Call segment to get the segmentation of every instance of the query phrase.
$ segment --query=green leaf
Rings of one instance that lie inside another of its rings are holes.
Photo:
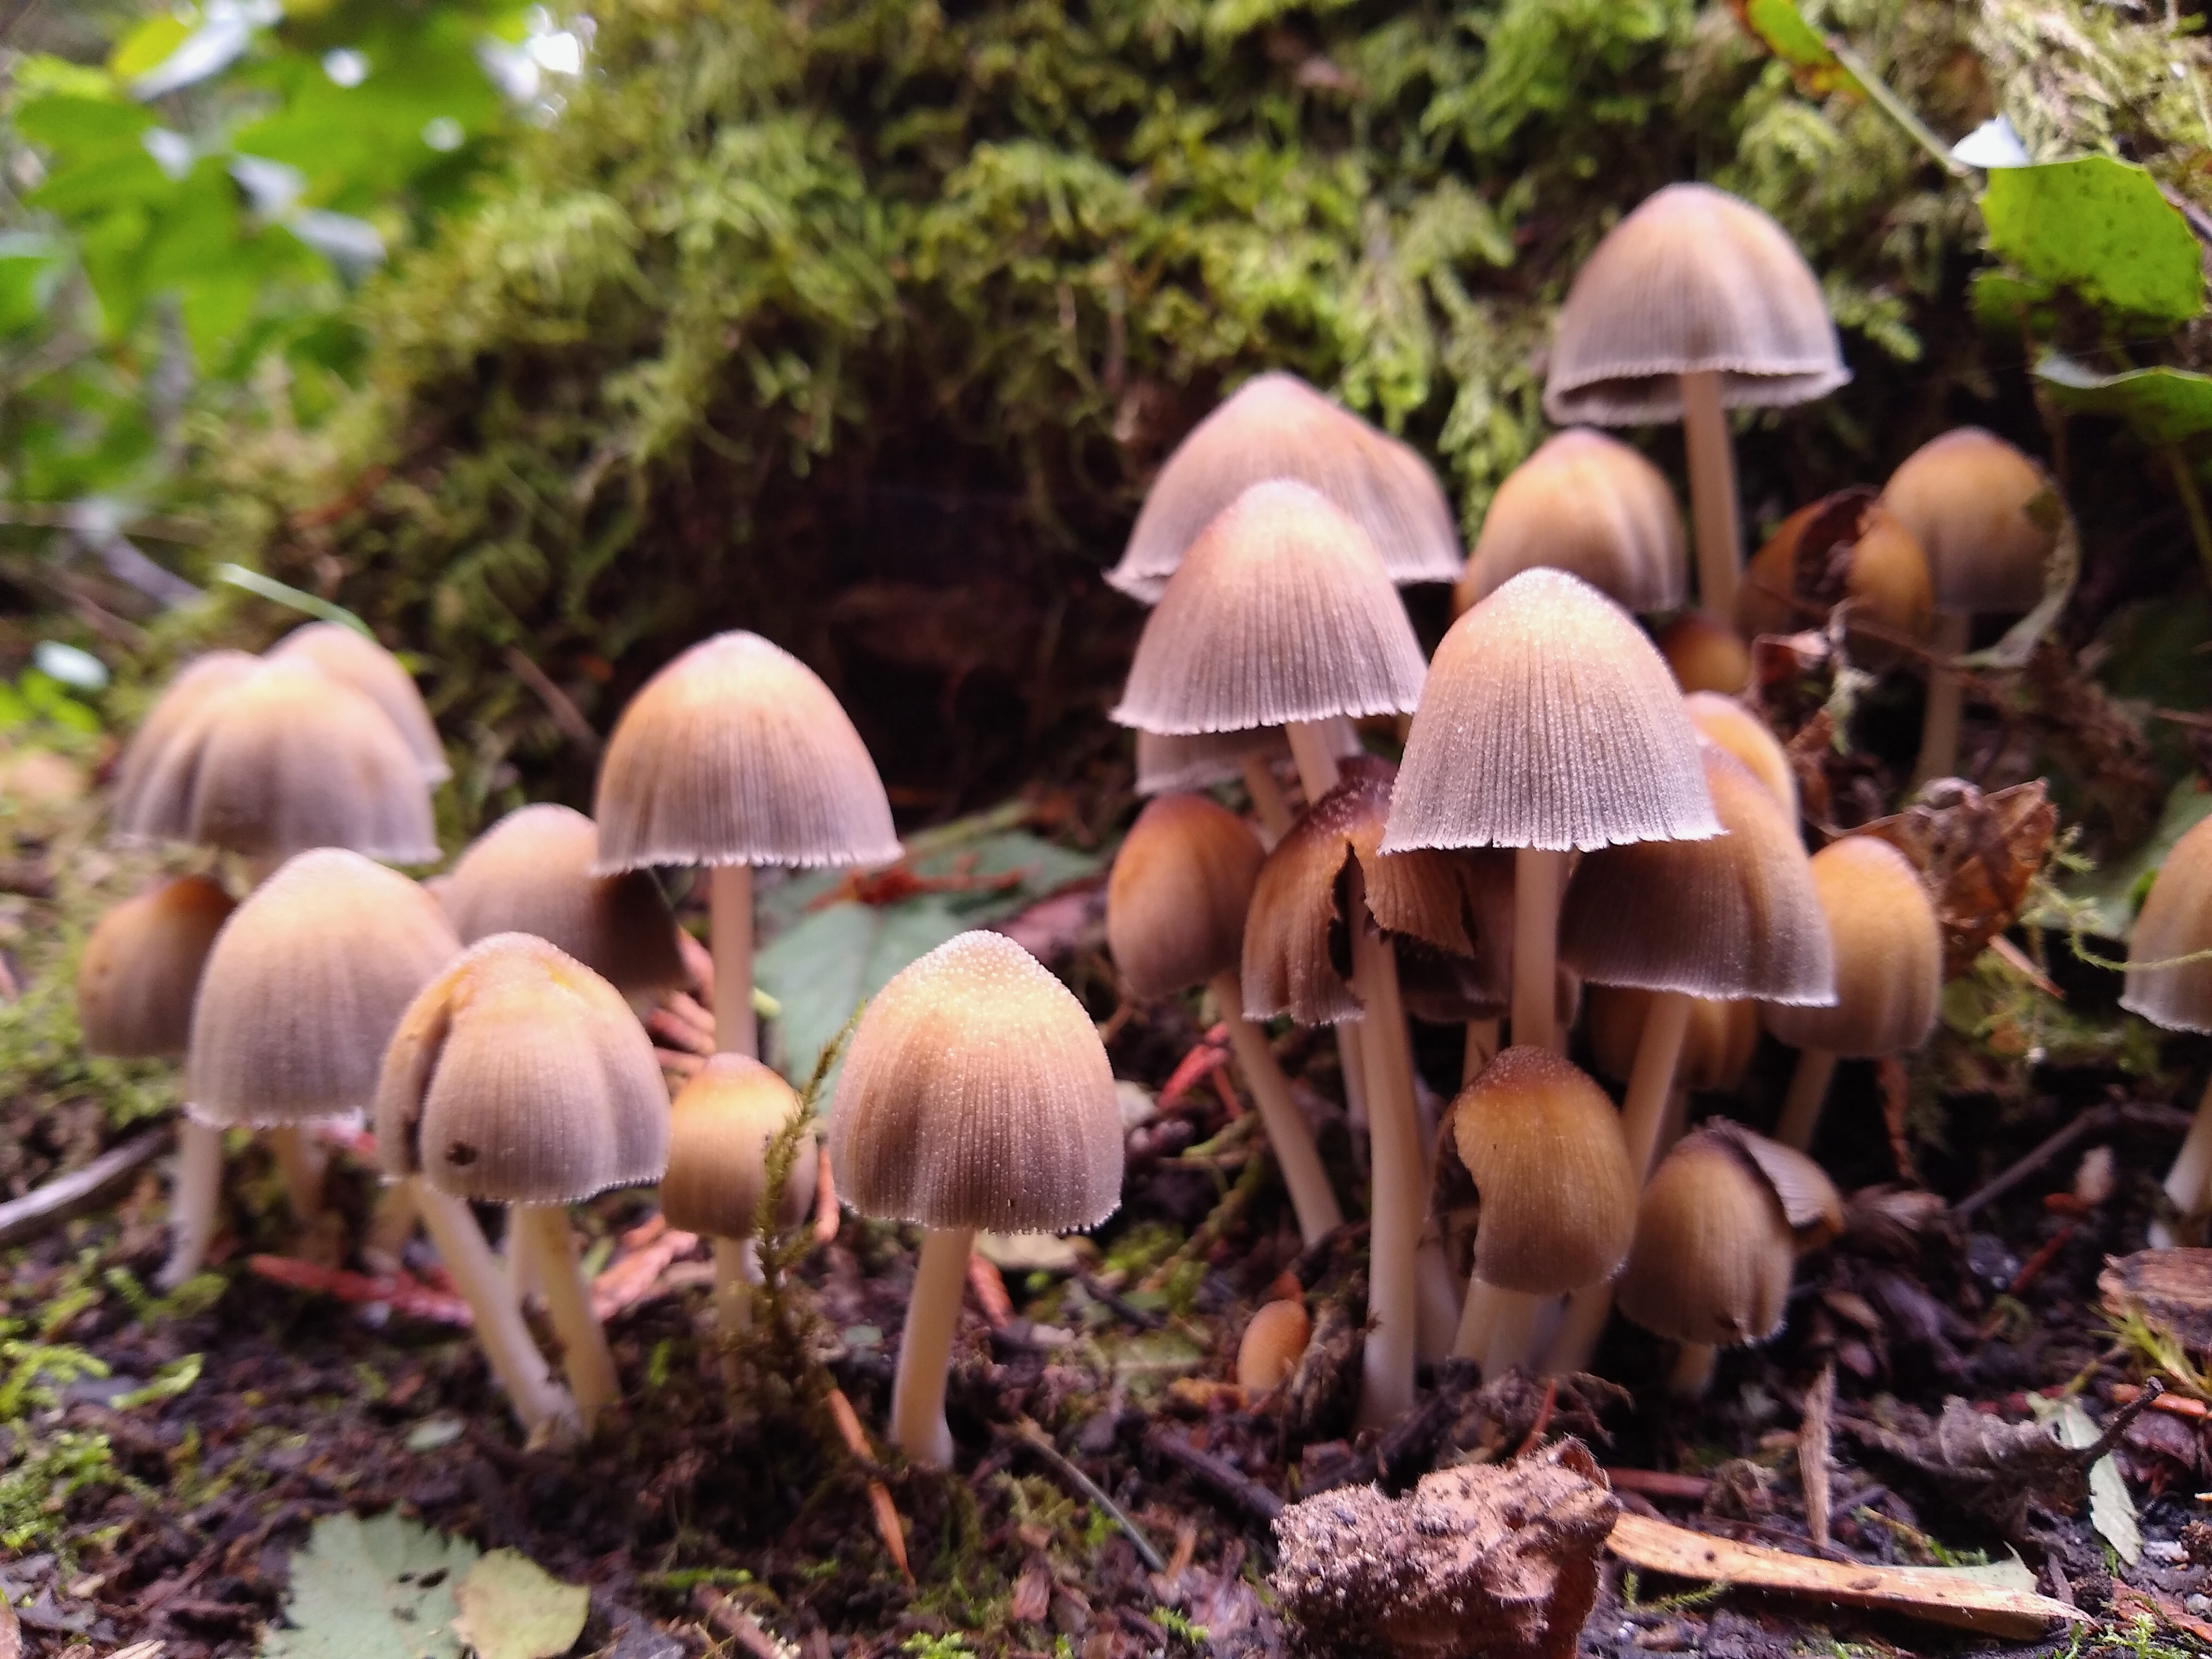
[[[459,1609],[453,1630],[483,1659],[556,1659],[573,1647],[581,1632],[589,1610],[588,1588],[557,1581],[519,1551],[499,1548],[483,1556],[465,1573],[454,1594]]]
[[[2153,877],[2184,834],[2212,812],[2212,793],[2202,789],[2192,775],[2174,786],[2159,823],[2144,843],[2128,854],[2102,866],[2064,889],[2065,897],[2089,907],[2086,928],[2096,936],[2124,942],[2131,936],[2136,908]]]
[[[2136,1508],[2113,1456],[2108,1453],[2091,1466],[2088,1480],[2091,1525],[2129,1566],[2140,1563],[2143,1544]],[[2100,1437],[2100,1430],[2075,1399],[2069,1395],[2051,1410],[2031,1399],[2040,1416],[2057,1416],[2057,1434],[2063,1443],[2077,1449],[2094,1445]]]
[[[365,1522],[348,1512],[317,1520],[305,1547],[292,1558],[286,1626],[264,1629],[259,1650],[261,1659],[459,1659],[461,1642],[453,1627],[457,1611],[453,1581],[478,1559],[477,1547],[465,1540],[444,1536],[389,1511]]]
[[[1991,250],[2026,276],[2071,289],[2100,308],[2177,324],[2203,310],[2204,286],[2199,244],[2181,212],[2170,204],[2146,169],[2100,155],[2064,161],[1991,171],[1981,204]]]
[[[1744,25],[1776,57],[1790,67],[1802,88],[1819,95],[1842,88],[1857,89],[1858,82],[1830,47],[1825,37],[1806,21],[1793,0],[1747,0],[1738,13]]]
[[[2035,373],[2057,406],[2075,412],[2122,417],[2138,438],[2150,445],[2174,444],[2212,429],[2212,376],[2161,366],[2106,376],[2057,353],[2048,353],[2036,365]]]
[[[193,31],[194,24],[173,12],[164,12],[149,19],[126,34],[111,54],[107,67],[110,74],[119,82],[130,82],[165,61]]]

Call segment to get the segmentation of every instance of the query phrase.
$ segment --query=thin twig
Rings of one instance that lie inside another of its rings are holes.
[[[1033,1451],[1060,1477],[1111,1519],[1128,1538],[1148,1570],[1156,1573],[1165,1571],[1165,1563],[1146,1537],[1112,1498],[1060,1450],[1048,1434],[1032,1419],[1025,1416],[1018,1419],[1012,1437]]]
[[[1835,1361],[1831,1358],[1806,1395],[1797,1450],[1808,1532],[1816,1550],[1826,1550],[1830,1544],[1832,1424],[1836,1388]]]
[[[509,647],[503,654],[507,666],[543,702],[556,726],[590,758],[599,756],[603,740],[567,694],[538,665],[518,648]]]
[[[1194,1446],[1174,1430],[1162,1424],[1146,1433],[1146,1446],[1196,1477],[1200,1481],[1258,1519],[1272,1522],[1285,1506],[1282,1498],[1218,1458]]]
[[[1996,1177],[1953,1206],[1950,1214],[1961,1220],[2014,1189],[2056,1158],[2082,1142],[2116,1129],[2129,1128],[2169,1134],[2177,1138],[2186,1134],[2193,1116],[2176,1108],[2143,1102],[2112,1103],[2091,1109],[2057,1131]]]
[[[13,1245],[83,1212],[121,1187],[139,1170],[169,1147],[173,1139],[173,1127],[164,1123],[116,1146],[81,1168],[47,1181],[27,1194],[0,1206],[0,1246]]]

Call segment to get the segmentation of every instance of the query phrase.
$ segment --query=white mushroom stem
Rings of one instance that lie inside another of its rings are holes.
[[[1416,1249],[1425,1205],[1425,1182],[1407,1025],[1393,951],[1368,925],[1363,888],[1356,875],[1352,884],[1353,987],[1363,1005],[1362,1045],[1367,1070],[1371,1156],[1369,1311],[1373,1324],[1364,1341],[1359,1421],[1377,1427],[1395,1421],[1413,1406],[1419,1300]]]
[[[590,1434],[599,1412],[618,1399],[619,1386],[605,1331],[592,1308],[565,1206],[515,1205],[509,1212],[517,1231],[517,1249],[533,1258],[550,1322],[562,1346],[564,1368],[586,1434]]]
[[[1300,776],[1309,808],[1337,784],[1341,772],[1328,724],[1295,721],[1285,728]]]
[[[1701,605],[1706,613],[1733,630],[1738,581],[1742,561],[1741,526],[1732,442],[1717,371],[1700,371],[1680,376]]]
[[[1285,799],[1265,754],[1256,751],[1245,754],[1242,762],[1242,775],[1261,831],[1261,840],[1269,851],[1290,830],[1293,820]]]
[[[303,1225],[313,1222],[322,1212],[322,1193],[326,1158],[298,1125],[283,1125],[267,1131],[271,1151],[283,1182],[295,1222]]]
[[[1467,1021],[1462,1078],[1462,1086],[1473,1082],[1496,1056],[1500,1048],[1500,1021],[1495,1018]]]
[[[1541,1370],[1547,1376],[1588,1370],[1601,1340],[1613,1306],[1613,1286],[1608,1282],[1578,1288],[1567,1297],[1564,1317],[1544,1355]]]
[[[1680,1346],[1668,1381],[1669,1389],[1679,1396],[1693,1399],[1703,1395],[1711,1384],[1717,1363],[1717,1351],[1712,1345],[1685,1341]]]
[[[1340,1071],[1349,1122],[1361,1132],[1366,1130],[1370,1121],[1367,1102],[1366,1068],[1361,1025],[1356,1022],[1344,1022],[1333,1028],[1339,1053]]]
[[[1471,1279],[1454,1351],[1458,1356],[1479,1361],[1486,1382],[1497,1377],[1513,1366],[1534,1364],[1539,1321],[1545,1298],[1505,1289],[1478,1278]]]
[[[1240,1070],[1255,1098],[1261,1120],[1295,1211],[1304,1242],[1310,1246],[1343,1224],[1342,1213],[1316,1150],[1310,1126],[1292,1097],[1290,1085],[1265,1036],[1243,1013],[1241,982],[1234,969],[1217,975],[1210,985]]]
[[[465,1201],[416,1178],[409,1177],[423,1224],[453,1282],[473,1312],[475,1334],[527,1434],[535,1440],[555,1426],[568,1413],[569,1402],[532,1339],[507,1275],[501,1270]]]
[[[758,1057],[757,1020],[752,1001],[754,926],[751,871],[745,864],[715,865],[711,871],[710,941],[714,968],[715,1042],[718,1050]]]
[[[1936,614],[1929,641],[1930,658],[1921,749],[1911,777],[1916,786],[1951,775],[1956,770],[1962,708],[1963,679],[1955,662],[1970,643],[1970,617],[1960,611],[1941,611]]]
[[[2186,1138],[2164,1182],[2164,1189],[2181,1220],[2187,1221],[2205,1207],[2208,1196],[2212,1196],[2212,1082],[2209,1082]],[[2172,1230],[2161,1223],[2154,1227],[2151,1243],[2155,1249],[2171,1247]]]
[[[1433,1365],[1451,1356],[1462,1312],[1462,1300],[1441,1241],[1425,1228],[1416,1253],[1418,1290],[1416,1354],[1420,1362]]]
[[[170,1255],[155,1281],[164,1292],[175,1290],[201,1271],[216,1229],[223,1160],[222,1131],[186,1115],[179,1121],[177,1160],[174,1168],[170,1209]]]
[[[411,1180],[386,1183],[380,1190],[371,1214],[362,1248],[364,1256],[397,1265],[421,1217],[417,1184]]]
[[[952,1464],[955,1449],[944,1409],[951,1346],[964,1291],[974,1231],[926,1229],[900,1347],[892,1402],[892,1438],[911,1462],[924,1467],[946,1468]]]
[[[1559,906],[1568,858],[1566,852],[1523,847],[1516,850],[1514,904],[1515,927],[1511,1014],[1513,1043],[1559,1051],[1562,1047],[1558,1029],[1556,956]]]
[[[1839,1057],[1833,1052],[1808,1048],[1801,1051],[1772,1139],[1801,1152],[1808,1151]]]

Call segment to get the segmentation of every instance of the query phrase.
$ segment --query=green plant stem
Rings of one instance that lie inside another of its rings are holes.
[[[1826,40],[1830,50],[1875,103],[1954,178],[1969,178],[1975,170],[1955,156],[1950,149],[1874,70],[1869,64],[1840,37],[1832,36]]]

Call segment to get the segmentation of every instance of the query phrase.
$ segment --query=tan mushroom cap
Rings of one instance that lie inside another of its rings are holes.
[[[1124,1166],[1123,1127],[1111,1070],[1093,1023],[1073,994],[1019,945],[1002,934],[973,931],[957,936],[898,972],[870,1003],[855,1031],[837,1085],[829,1139],[839,1192],[861,1213],[943,1230],[1059,1231],[1096,1225],[1118,1207]]]
[[[1811,858],[1811,870],[1834,945],[1837,1000],[1832,1007],[1762,1006],[1765,1028],[1784,1042],[1849,1057],[1875,1058],[1910,1051],[1926,1041],[1938,1015],[1944,948],[1937,919],[1922,879],[1902,854],[1884,841],[1853,835],[1834,842]]]
[[[1916,638],[1926,633],[1933,615],[1934,596],[1926,558],[1918,544],[1869,489],[1856,486],[1798,509],[1786,518],[1749,563],[1737,598],[1736,625],[1746,636],[1785,633],[1817,623],[1819,614],[1849,600],[1850,622],[1871,622],[1889,633]],[[1871,662],[1886,663],[1896,653],[1887,641],[1861,642],[1860,651]]]
[[[1741,1083],[1754,1053],[1760,1029],[1756,1005],[1749,1000],[1721,1000],[1700,998],[1692,1001],[1677,1063],[1677,1085],[1695,1091],[1733,1090]],[[1645,1018],[1655,993],[1629,987],[1592,984],[1584,1000],[1584,1029],[1596,1069],[1601,1074],[1626,1082],[1631,1076]]]
[[[1728,1135],[1701,1128],[1678,1143],[1655,1170],[1639,1204],[1634,1245],[1615,1291],[1617,1304],[1626,1318],[1662,1336],[1717,1347],[1768,1341],[1782,1328],[1796,1255],[1796,1239],[1774,1189],[1755,1164]]]
[[[331,679],[361,692],[382,709],[418,761],[426,781],[434,786],[451,776],[442,744],[415,680],[393,653],[356,629],[336,623],[315,622],[293,630],[267,653],[267,659],[295,659],[309,663]]]
[[[464,851],[438,897],[465,945],[500,932],[523,932],[546,939],[609,980],[625,997],[682,985],[687,977],[676,943],[676,922],[651,872],[641,870],[609,876],[592,875],[599,836],[591,819],[567,806],[540,803],[511,811]]]
[[[670,1141],[670,1105],[649,1038],[623,999],[605,980],[540,938],[506,933],[481,939],[421,991],[406,1010],[384,1060],[375,1093],[375,1127],[383,1170],[394,1178],[419,1173],[434,1187],[461,1198],[548,1206],[577,1201],[609,1188],[659,1181],[665,1169]]]
[[[1117,852],[1108,884],[1105,926],[1109,952],[1130,994],[1146,1000],[1172,994],[1238,968],[1247,910],[1264,855],[1257,839],[1244,821],[1202,795],[1171,793],[1156,798],[1142,810]]]
[[[1237,1382],[1249,1394],[1260,1394],[1280,1385],[1295,1371],[1310,1340],[1311,1321],[1301,1300],[1290,1299],[1265,1303],[1253,1313],[1240,1340],[1236,1366]]]
[[[1706,691],[1692,691],[1684,696],[1685,710],[1700,737],[1728,752],[1765,785],[1793,823],[1800,816],[1800,801],[1796,772],[1784,749],[1767,725],[1737,697]]]
[[[1781,407],[1821,397],[1850,380],[1817,279],[1786,233],[1770,216],[1737,197],[1702,184],[1676,184],[1657,191],[1614,226],[1577,274],[1559,315],[1544,398],[1545,412],[1553,422],[1622,425],[1680,420],[1683,410],[1677,376],[1692,372],[1717,372],[1728,407]]]
[[[2212,817],[2201,820],[2179,838],[2157,872],[2137,917],[2130,942],[2122,1006],[2166,1029],[2212,1032],[2212,958],[2160,967],[2134,966],[2137,963],[2163,963],[2212,949]]]
[[[178,671],[124,749],[118,763],[111,818],[117,838],[126,842],[185,838],[188,829],[173,799],[155,803],[167,811],[152,811],[147,800],[147,787],[160,759],[204,702],[237,684],[257,668],[258,659],[243,651],[219,650],[192,658]]]
[[[799,1096],[778,1073],[749,1055],[716,1053],[678,1091],[671,1108],[667,1164],[659,1191],[663,1212],[670,1226],[715,1237],[741,1239],[756,1231],[767,1199],[768,1149],[799,1108]],[[815,1125],[807,1123],[785,1181],[774,1229],[796,1226],[813,1207],[818,1170]]]
[[[1454,591],[1455,611],[1464,611],[1523,569],[1547,566],[1574,574],[1632,612],[1673,611],[1683,605],[1687,577],[1682,520],[1670,486],[1660,471],[1631,447],[1590,428],[1573,428],[1551,436],[1499,485],[1473,551]]]
[[[1365,532],[1311,488],[1280,479],[1249,488],[1206,528],[1147,618],[1115,718],[1121,724],[1170,734],[1230,731],[1407,711],[1416,706],[1424,665],[1420,648],[1403,605]]]
[[[192,1022],[187,1093],[194,1115],[217,1127],[273,1127],[362,1109],[372,1104],[386,1046],[416,994],[460,953],[461,946],[435,901],[416,884],[352,852],[322,848],[293,857],[240,904],[218,934],[203,974]]]
[[[1845,1221],[1843,1197],[1823,1168],[1806,1152],[1752,1131],[1727,1119],[1711,1119],[1701,1127],[1707,1132],[1727,1139],[1756,1166],[1774,1193],[1801,1255],[1827,1243],[1843,1232]]]
[[[1954,612],[2010,614],[2032,610],[2045,592],[2046,563],[2056,540],[2057,525],[2051,482],[2039,466],[2020,449],[1982,428],[1963,427],[1944,433],[1914,452],[1893,473],[1881,493],[1881,503],[1917,543],[1927,559],[1936,606]]]
[[[85,945],[76,981],[76,1008],[85,1048],[88,1053],[127,1059],[182,1054],[189,1045],[192,1008],[203,968],[216,936],[235,907],[220,885],[203,877],[189,876],[161,884],[120,903],[102,917]]]
[[[1752,661],[1748,647],[1732,626],[1700,610],[1684,612],[1657,632],[1654,640],[1683,692],[1710,691],[1734,696],[1745,691],[1752,677]]]
[[[823,866],[888,863],[901,854],[883,785],[865,745],[834,695],[813,672],[781,648],[751,633],[733,630],[695,645],[661,669],[626,707],[609,740],[601,765],[593,816],[599,825],[601,874],[655,865]]]
[[[1294,376],[1277,371],[1253,378],[1193,428],[1164,463],[1141,508],[1123,556],[1106,578],[1113,586],[1147,604],[1156,602],[1192,547],[1214,519],[1249,487],[1275,478],[1291,479],[1312,487],[1361,526],[1373,542],[1392,582],[1451,581],[1458,574],[1462,557],[1450,506],[1431,469],[1411,447],[1389,436]]]
[[[1382,848],[1392,854],[1425,847],[1524,847],[1566,850],[1657,839],[1701,839],[1718,833],[1692,730],[1666,665],[1634,621],[1613,602],[1567,573],[1539,568],[1516,576],[1457,620],[1439,646],[1413,721]]]

